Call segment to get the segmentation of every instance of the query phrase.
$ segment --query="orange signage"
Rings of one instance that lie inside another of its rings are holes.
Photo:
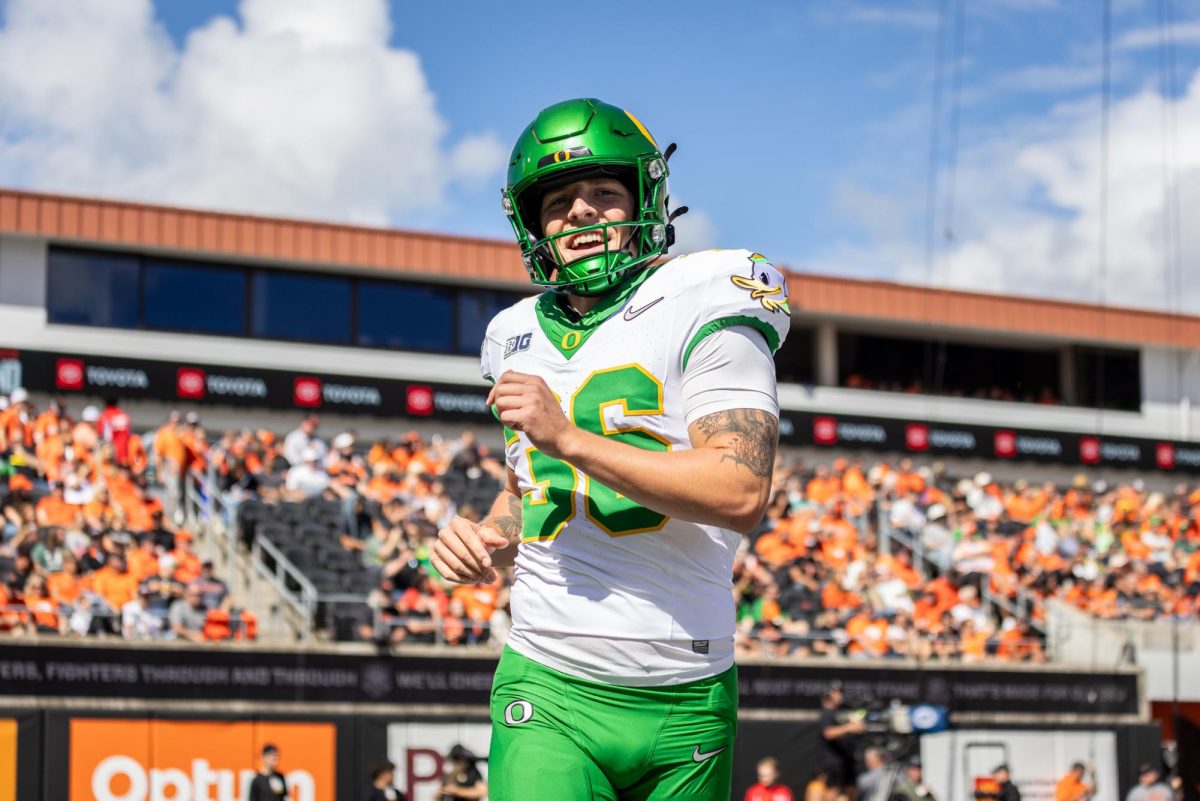
[[[16,795],[17,753],[17,721],[13,719],[0,719],[0,801],[15,801]]]
[[[72,719],[70,723],[70,801],[239,801],[247,797],[249,786],[260,766],[262,745],[272,742],[280,751],[279,771],[286,777],[291,801],[324,801],[335,798],[335,726],[324,723],[240,722],[93,719]]]

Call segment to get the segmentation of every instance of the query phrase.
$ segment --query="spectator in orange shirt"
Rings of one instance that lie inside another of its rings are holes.
[[[95,532],[101,531],[115,527],[117,514],[110,502],[110,496],[108,488],[102,485],[95,490],[92,501],[84,505],[83,510],[84,522],[89,530]]]
[[[37,525],[42,528],[59,527],[70,529],[78,529],[83,525],[81,508],[67,503],[64,498],[64,489],[62,483],[56,483],[52,488],[51,494],[41,499],[38,503],[36,509],[36,517]]]
[[[100,410],[94,406],[86,406],[81,413],[81,420],[74,427],[72,431],[73,441],[78,452],[89,453],[94,451],[100,439],[96,426],[100,417]]]
[[[138,477],[143,477],[149,462],[149,458],[142,437],[132,433],[129,438],[127,447],[128,453],[128,465],[132,474]]]
[[[32,575],[26,583],[23,596],[24,604],[31,614],[30,621],[30,632],[63,634],[66,630],[66,619],[59,615],[54,603],[46,593],[46,581],[41,575]]]
[[[9,394],[9,407],[0,412],[0,451],[16,447],[33,450],[33,421],[31,417],[32,411],[27,392],[23,387],[17,387]]]
[[[56,435],[69,430],[72,424],[70,418],[66,415],[65,404],[61,398],[56,397],[50,399],[47,410],[36,417],[33,424],[33,437],[35,446],[42,442],[52,428]]]
[[[65,614],[69,616],[76,606],[83,591],[83,586],[77,559],[72,555],[63,560],[63,570],[49,575],[46,580],[46,587],[50,598],[59,608]]]
[[[129,572],[134,575],[140,583],[148,578],[157,574],[159,569],[159,562],[157,548],[153,535],[143,534],[138,537],[138,547],[128,554],[128,562]]]
[[[1071,767],[1070,771],[1056,783],[1054,801],[1089,801],[1094,794],[1094,786],[1083,780],[1086,770],[1085,764],[1076,761]]]
[[[1185,564],[1184,573],[1185,584],[1190,585],[1197,584],[1200,580],[1200,549],[1190,554]]]
[[[165,505],[167,514],[178,522],[181,518],[182,482],[183,467],[186,455],[180,436],[180,412],[172,411],[165,422],[156,433],[151,448],[155,462],[156,474],[163,485],[165,493]]]
[[[891,555],[880,555],[876,565],[887,568],[895,577],[900,579],[909,589],[915,589],[923,583],[922,577],[913,566],[911,552],[904,548],[899,548]]]
[[[62,477],[62,468],[68,448],[71,443],[69,432],[65,437],[54,424],[44,430],[44,434],[35,445],[36,456],[47,481],[51,483],[58,483]]]
[[[112,611],[114,615],[119,615],[125,604],[137,597],[139,581],[128,571],[125,558],[118,554],[113,554],[100,569],[96,571],[92,584],[94,591],[101,595]]]
[[[804,524],[802,518],[793,517],[779,521],[772,530],[761,535],[755,543],[754,550],[764,562],[774,569],[779,569],[808,553],[804,542],[803,535],[799,534],[799,526]]]
[[[175,532],[175,548],[171,555],[175,561],[176,567],[174,576],[176,580],[186,585],[192,584],[201,574],[202,566],[200,558],[191,549],[193,534],[185,530]]]
[[[828,503],[834,496],[838,488],[838,480],[830,476],[828,468],[819,464],[815,471],[814,476],[806,485],[805,494],[810,501],[822,506]]]
[[[843,474],[843,491],[849,497],[868,504],[874,497],[874,492],[864,472],[862,459],[856,458]]]
[[[874,619],[868,612],[862,612],[849,620],[845,626],[846,633],[850,638],[850,643],[847,650],[849,654],[854,655],[873,657],[879,657],[885,655],[889,650],[887,635],[887,622],[880,619]]]
[[[899,497],[910,494],[919,495],[926,488],[926,480],[914,469],[912,459],[904,458],[899,464],[894,491]]]
[[[977,628],[973,619],[968,618],[962,622],[960,629],[960,636],[962,643],[962,653],[964,661],[981,661],[987,657],[986,648],[988,637],[987,631]]]
[[[0,537],[0,542],[6,542],[14,538],[26,525],[26,519],[32,506],[32,495],[33,485],[29,478],[19,473],[10,477],[8,482],[9,493],[0,506],[0,529],[3,533]]]

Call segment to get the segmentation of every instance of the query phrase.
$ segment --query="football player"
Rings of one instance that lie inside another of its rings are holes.
[[[713,250],[662,261],[673,240],[667,185],[667,157],[637,117],[596,99],[575,99],[546,108],[522,133],[513,150],[502,200],[532,282],[545,290],[501,312],[490,322],[481,353],[482,375],[494,384],[489,399],[505,428],[508,482],[482,524],[456,518],[440,532],[432,563],[446,578],[461,582],[494,581],[496,568],[515,555],[511,634],[493,681],[489,794],[494,801],[729,798],[737,701],[731,568],[742,534],[756,527],[767,504],[779,428],[773,355],[790,324],[786,279],[763,256],[744,250]]]

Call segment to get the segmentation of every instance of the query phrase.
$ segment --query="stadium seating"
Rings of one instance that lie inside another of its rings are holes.
[[[179,597],[185,584],[208,580],[209,598],[228,598],[219,579],[205,573],[177,514],[181,489],[189,480],[230,510],[242,548],[272,570],[285,561],[284,588],[306,603],[315,601],[313,626],[331,638],[476,644],[498,641],[507,625],[507,575],[490,588],[457,588],[442,582],[427,560],[436,532],[456,513],[478,520],[490,506],[505,474],[502,462],[468,433],[457,439],[406,434],[398,439],[363,444],[343,432],[328,447],[307,423],[280,440],[270,431],[228,432],[210,444],[194,414],[175,416],[154,433],[147,459],[136,435],[116,443],[91,410],[88,423],[40,415],[42,439],[66,434],[93,445],[71,463],[30,460],[38,469],[16,471],[4,499],[5,542],[0,552],[0,630],[21,633],[116,633],[145,637],[172,636],[163,598],[146,594],[152,610],[144,625],[121,625],[122,604],[161,583]],[[1197,618],[1200,578],[1200,491],[1150,492],[1137,481],[1115,487],[1067,476],[1062,485],[995,481],[990,475],[953,476],[905,461],[868,463],[835,458],[810,466],[784,459],[767,514],[739,550],[734,565],[739,654],[1038,661],[1050,657],[1042,632],[1045,600],[1056,597],[1102,619]],[[199,620],[199,637],[218,640],[254,637],[259,621],[224,601]],[[136,580],[112,569],[112,556],[125,554]],[[9,461],[23,453],[24,441],[4,442]],[[63,558],[78,564],[78,579],[64,572]]]
[[[234,607],[225,583],[192,547],[193,536],[175,517],[179,499],[147,479],[166,476],[163,461],[152,467],[142,439],[128,428],[128,417],[116,406],[82,409],[77,422],[59,401],[39,413],[22,389],[0,403],[0,464],[7,479],[0,495],[3,535],[0,545],[0,630],[22,635],[121,636],[131,639],[254,639],[257,626],[254,615]],[[195,469],[204,463],[208,445],[193,431],[180,440],[174,467]]]

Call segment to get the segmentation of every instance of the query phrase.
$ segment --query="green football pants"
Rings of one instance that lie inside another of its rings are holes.
[[[737,674],[735,666],[719,676],[677,685],[650,687],[628,687],[603,684],[574,677],[545,667],[506,647],[496,671],[491,698],[492,735],[489,758],[489,800],[495,801],[729,801],[737,706]]]

